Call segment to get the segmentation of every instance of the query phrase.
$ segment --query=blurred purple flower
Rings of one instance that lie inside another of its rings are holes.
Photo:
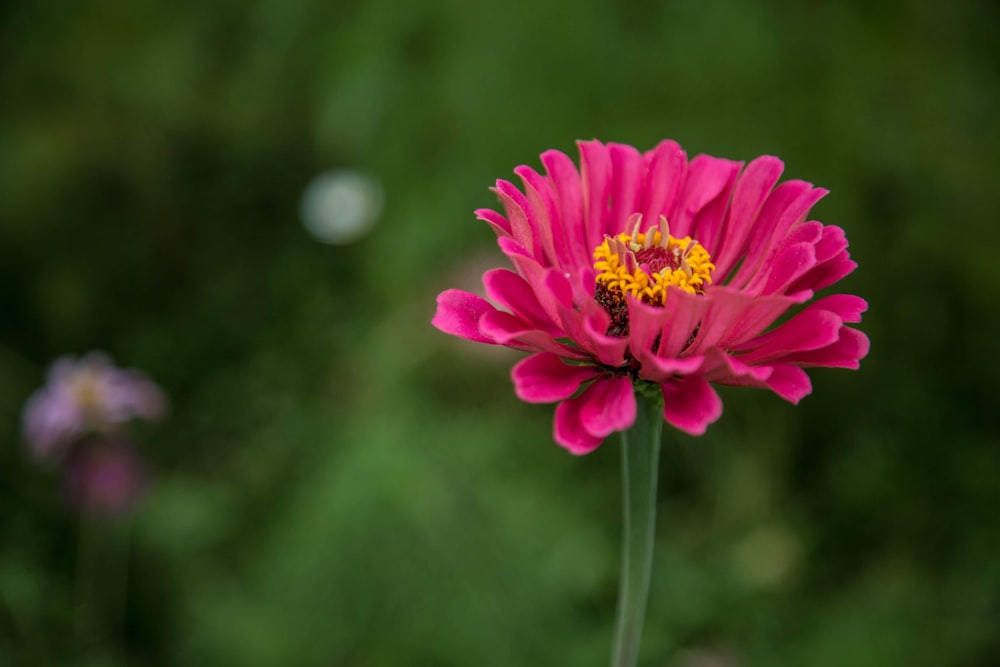
[[[89,434],[111,434],[119,426],[134,418],[157,419],[166,412],[166,399],[157,385],[138,370],[117,368],[105,354],[91,353],[81,358],[63,357],[55,361],[49,371],[46,385],[31,397],[25,407],[23,417],[23,435],[34,455],[40,460],[53,461],[66,456],[74,442]]]
[[[110,519],[121,517],[129,513],[141,496],[148,479],[146,469],[135,453],[132,443],[121,439],[88,438],[76,444],[67,459],[65,470],[65,490],[70,503],[85,514]]]

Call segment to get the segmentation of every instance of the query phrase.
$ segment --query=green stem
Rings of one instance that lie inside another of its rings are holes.
[[[95,634],[95,618],[96,614],[95,603],[96,581],[100,557],[100,527],[90,518],[81,513],[78,519],[78,530],[73,618],[73,635],[75,648],[82,651],[93,641]]]
[[[660,441],[663,419],[659,400],[637,393],[637,418],[632,428],[622,434],[624,525],[621,577],[619,591],[615,639],[611,663],[612,667],[635,667],[637,659],[649,590],[655,532],[656,494]]]

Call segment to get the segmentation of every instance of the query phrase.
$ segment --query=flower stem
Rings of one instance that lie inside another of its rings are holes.
[[[621,574],[618,603],[615,639],[611,663],[612,667],[635,667],[637,659],[649,589],[655,532],[656,494],[660,442],[663,420],[659,400],[637,392],[637,418],[632,428],[622,434],[624,525]]]

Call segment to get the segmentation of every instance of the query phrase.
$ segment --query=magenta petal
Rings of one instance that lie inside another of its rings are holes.
[[[689,163],[684,188],[677,202],[673,217],[668,216],[672,236],[679,237],[699,233],[703,230],[717,229],[728,204],[729,195],[743,163],[699,154]],[[715,249],[710,246],[706,248],[711,252]]]
[[[526,358],[513,367],[511,374],[517,396],[528,403],[549,403],[566,399],[573,395],[582,383],[595,377],[599,371],[594,366],[572,366],[565,363],[557,355],[550,353],[541,353]]]
[[[644,157],[632,146],[612,143],[608,145],[613,167],[613,179],[612,183],[610,224],[612,229],[604,230],[611,235],[625,230],[616,227],[622,227],[629,216],[640,211],[646,168]]]
[[[699,329],[710,303],[710,299],[690,294],[680,289],[668,289],[664,311],[671,314],[670,318],[663,333],[658,354],[667,357],[678,357],[689,348],[689,342]]]
[[[504,216],[497,212],[490,209],[481,208],[475,211],[477,218],[486,222],[493,228],[497,236],[513,236],[513,234],[510,222]]]
[[[530,204],[519,190],[511,183],[502,179],[498,181],[494,190],[505,209],[513,238],[523,245],[530,255],[538,259],[542,258],[537,222],[528,219],[531,212]]]
[[[662,142],[646,155],[648,167],[644,213],[647,224],[657,223],[660,215],[670,217],[675,206],[686,176],[687,166],[686,152],[674,141],[667,140]]]
[[[835,294],[820,299],[809,306],[810,310],[815,309],[826,310],[834,313],[840,317],[845,323],[856,323],[861,321],[861,315],[868,310],[868,303],[863,299],[855,295],[839,294]]]
[[[581,175],[586,239],[590,248],[596,247],[605,234],[606,220],[608,213],[607,205],[611,184],[612,167],[607,148],[597,140],[578,142],[581,161]]]
[[[606,378],[598,378],[581,396],[583,400],[579,415],[581,423],[585,431],[595,437],[602,439],[614,432],[628,429],[635,422],[637,406],[631,379],[627,376],[620,375]]]
[[[567,249],[574,258],[573,264],[578,267],[585,266],[593,262],[590,258],[593,248],[588,242],[583,217],[582,188],[579,174],[573,161],[561,151],[549,150],[541,155],[541,159],[553,184],[558,203],[558,207],[566,241]]]
[[[661,388],[664,399],[663,418],[673,426],[684,432],[695,436],[704,434],[708,425],[720,418],[722,411],[722,402],[718,395],[708,382],[700,376],[692,375],[683,379],[662,383]]]
[[[815,245],[821,242],[823,234],[823,225],[816,221],[808,221],[792,229],[785,239],[785,243],[789,245],[796,243],[805,242]],[[823,258],[819,256],[820,251],[818,247],[815,250],[817,262],[823,261]]]
[[[859,361],[868,354],[870,347],[870,342],[866,334],[851,328],[845,327],[840,330],[840,336],[836,342],[824,348],[806,352],[792,354],[786,358],[790,361],[807,366],[815,366],[845,368],[855,370],[859,368]]]
[[[857,264],[850,259],[847,252],[843,252],[842,255],[816,266],[787,288],[788,293],[801,289],[809,289],[813,291],[818,291],[844,278],[857,268]]]
[[[671,317],[671,311],[665,308],[652,306],[630,296],[625,300],[628,310],[630,347],[634,356],[638,358],[645,353],[650,353],[656,339],[660,337],[664,327]]]
[[[544,288],[553,298],[556,304],[563,307],[568,308],[572,307],[573,299],[572,286],[565,274],[555,269],[548,269],[545,273],[542,280],[542,284]]]
[[[578,333],[588,349],[599,362],[610,367],[618,367],[624,364],[629,341],[627,337],[614,337],[606,335],[607,330],[610,323],[610,317],[594,301],[584,305],[584,311],[579,321],[580,328]]]
[[[476,295],[456,289],[450,289],[441,293],[437,299],[437,310],[432,319],[432,325],[443,332],[473,341],[493,344],[494,340],[482,334],[479,329],[479,320],[485,313],[497,311],[487,300]]]
[[[642,362],[643,366],[641,373],[641,377],[657,383],[667,381],[677,375],[687,375],[697,372],[704,364],[704,356],[696,356],[681,358],[665,358],[652,355],[644,358]]]
[[[787,247],[774,259],[770,274],[762,294],[783,293],[785,289],[791,285],[800,277],[816,265],[815,248],[811,243],[798,243]]]
[[[743,363],[758,364],[783,357],[790,353],[815,350],[834,343],[838,337],[844,321],[836,314],[826,310],[805,310],[777,328],[746,344],[744,348],[752,348],[745,354],[741,354],[739,358]]]
[[[780,397],[794,404],[798,404],[800,400],[811,393],[812,387],[810,379],[801,367],[785,363],[772,365],[772,374],[765,383]]]
[[[669,343],[664,346],[662,332],[665,325],[672,322],[673,318],[667,309],[651,306],[629,297],[628,301],[629,313],[631,348],[633,356],[641,365],[641,378],[655,382],[667,381],[676,374],[686,375],[695,372],[701,367],[703,360],[702,356],[696,356],[681,358],[667,351]],[[657,346],[657,352],[653,351],[653,346]]]
[[[751,302],[744,307],[742,316],[738,324],[729,332],[726,342],[728,346],[735,347],[752,339],[768,328],[783,314],[791,307],[804,302],[813,296],[811,292],[804,292],[796,294],[770,295],[753,298]]]
[[[822,262],[827,261],[837,255],[848,247],[848,243],[844,231],[839,227],[831,225],[823,226],[821,239],[816,242],[816,253],[817,261]]]
[[[492,342],[525,350],[543,352],[553,352],[565,358],[586,360],[587,356],[570,347],[557,342],[552,336],[533,327],[519,318],[503,311],[493,310],[483,313],[479,320],[479,331]]]
[[[773,371],[770,366],[755,366],[747,364],[737,358],[727,354],[718,348],[712,348],[706,355],[705,362],[701,373],[708,381],[725,384],[751,386],[766,386],[762,383],[768,379]]]
[[[564,229],[561,218],[549,180],[530,167],[522,165],[513,170],[521,179],[529,202],[536,218],[542,245],[545,249],[550,265],[562,268],[575,267],[573,255],[569,252],[564,233]]]
[[[561,331],[555,326],[552,320],[539,303],[534,293],[526,281],[514,272],[504,269],[493,269],[484,274],[483,281],[487,294],[490,298],[521,318],[533,324],[538,328],[555,336],[561,335]]]
[[[719,230],[698,230],[699,240],[711,251],[716,250],[714,257],[718,277],[726,276],[736,260],[744,251],[745,244],[763,204],[782,173],[784,166],[781,160],[771,156],[762,156],[749,163],[737,182],[734,190],[732,203],[726,218],[725,227]]]
[[[555,409],[553,435],[554,440],[560,445],[575,455],[583,455],[591,452],[601,444],[603,438],[593,436],[583,428],[580,418],[580,413],[585,397],[582,395],[575,398],[568,399],[559,404]]]
[[[780,249],[789,233],[796,224],[804,219],[812,205],[826,194],[825,190],[813,187],[810,183],[798,180],[782,182],[772,190],[760,211],[746,246],[744,261],[728,284],[732,286],[757,291],[770,274],[766,269],[775,251]]]

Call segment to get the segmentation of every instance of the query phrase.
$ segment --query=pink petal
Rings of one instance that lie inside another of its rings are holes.
[[[818,309],[830,311],[838,315],[844,322],[851,323],[856,323],[861,321],[861,315],[868,310],[868,305],[866,301],[858,296],[845,294],[835,294],[823,298],[809,305],[808,309]]]
[[[483,282],[488,296],[520,318],[534,325],[539,329],[558,337],[562,334],[539,303],[534,293],[525,280],[515,273],[506,269],[494,269],[484,273]]]
[[[731,338],[731,331],[743,320],[745,310],[751,302],[750,296],[724,288],[720,288],[712,291],[710,297],[702,297],[707,306],[706,310],[699,323],[696,336],[687,350],[687,354],[699,354],[716,345],[722,345]]]
[[[492,209],[480,208],[475,211],[477,218],[486,222],[492,227],[497,236],[513,236],[513,233],[510,222],[502,215]]]
[[[746,240],[768,195],[777,182],[784,168],[782,161],[772,156],[762,156],[749,163],[737,181],[733,195],[733,200],[724,225],[717,229],[698,230],[697,234],[700,241],[712,254],[720,280],[727,275],[735,262],[743,253]]]
[[[730,190],[733,186],[742,163],[704,155],[698,155],[689,163],[686,181],[672,217],[667,215],[672,236],[681,237],[705,230],[707,234],[711,228],[717,228],[728,204]],[[699,219],[697,226],[695,220]]]
[[[590,248],[597,247],[606,232],[608,211],[607,206],[611,184],[612,169],[611,161],[607,148],[601,143],[595,140],[578,142],[581,160],[581,168],[582,192],[587,243]]]
[[[722,403],[717,393],[702,376],[692,375],[685,378],[660,384],[664,399],[663,415],[665,420],[673,426],[684,432],[695,436],[704,434],[708,425],[720,418],[722,411]]]
[[[800,289],[810,289],[815,292],[835,283],[851,273],[857,268],[857,264],[850,259],[847,252],[843,252],[841,256],[828,261],[815,267],[786,289],[790,292]]]
[[[680,289],[668,289],[664,311],[671,314],[663,333],[658,354],[667,357],[679,357],[690,348],[689,342],[698,330],[708,308],[710,301],[709,297],[701,297],[690,294]]]
[[[516,316],[497,310],[492,310],[482,314],[478,322],[480,331],[490,342],[526,350],[544,352],[553,352],[562,357],[574,359],[588,359],[588,356],[568,346],[555,341],[551,335],[536,329]]]
[[[610,226],[605,232],[612,235],[623,231],[624,224],[629,216],[640,211],[645,180],[645,159],[634,147],[628,145],[612,143],[608,145],[613,168]],[[646,224],[654,224],[650,221]]]
[[[778,396],[794,404],[798,404],[800,400],[811,393],[812,387],[810,379],[802,368],[787,363],[773,365],[771,374],[766,383]]]
[[[645,155],[648,165],[645,204],[643,211],[647,225],[658,224],[660,214],[668,217],[672,214],[686,177],[687,167],[687,157],[682,148],[675,141],[667,140],[662,142]]]
[[[582,188],[579,174],[573,161],[561,151],[549,150],[541,155],[541,160],[552,182],[557,198],[560,217],[568,250],[574,259],[574,266],[583,266],[593,263],[590,258],[593,248],[588,242],[583,220]]]
[[[792,229],[784,241],[787,245],[803,242],[815,245],[821,242],[824,228],[822,224],[817,221],[808,221]],[[820,250],[816,247],[817,261],[822,261],[818,254]]]
[[[772,190],[759,213],[747,242],[744,261],[734,276],[727,283],[733,287],[751,289],[756,292],[768,274],[765,269],[770,259],[794,225],[805,217],[812,205],[826,194],[826,190],[814,188],[809,183],[798,180],[782,182]]]
[[[515,392],[520,399],[530,403],[549,403],[569,398],[576,392],[581,384],[593,378],[600,372],[594,366],[572,366],[565,363],[557,355],[550,353],[541,353],[526,358],[514,366],[510,374],[515,386]]]
[[[768,366],[752,366],[724,352],[718,348],[712,348],[705,354],[705,361],[700,373],[710,382],[756,386],[767,386],[763,384],[772,374],[772,368]]]
[[[605,335],[610,324],[610,318],[603,309],[591,300],[585,304],[579,322],[582,326],[577,340],[583,344],[601,364],[612,367],[619,367],[625,364],[625,354],[627,350],[629,341],[627,337],[614,337]]]
[[[831,225],[823,226],[821,239],[816,244],[816,253],[817,261],[821,262],[825,262],[839,254],[849,246],[843,229],[839,227]]]
[[[580,397],[583,401],[580,408],[579,416],[581,424],[586,432],[595,437],[602,439],[614,432],[628,429],[635,422],[637,406],[631,380],[628,376],[620,375],[598,379],[590,385]]]
[[[762,293],[767,294],[782,293],[799,278],[816,265],[815,248],[811,243],[797,243],[786,248],[774,259],[769,276]]]
[[[549,180],[528,166],[522,165],[513,170],[521,179],[532,210],[537,219],[538,229],[542,245],[545,249],[550,265],[564,269],[575,267],[574,256],[569,252],[560,215]]]
[[[560,306],[568,308],[573,306],[573,289],[567,275],[562,272],[555,269],[549,269],[545,273],[542,279],[542,285],[545,291],[552,295],[554,302]]]
[[[742,308],[742,316],[737,324],[730,330],[724,342],[725,346],[736,347],[752,339],[768,328],[792,306],[806,301],[813,296],[809,291],[798,294],[772,295],[753,297],[750,303]]]
[[[671,314],[666,308],[657,307],[649,305],[629,296],[626,302],[628,309],[630,347],[634,356],[638,357],[643,354],[651,354],[652,347],[662,332]]]
[[[822,349],[792,354],[787,357],[788,361],[806,366],[815,366],[845,368],[857,370],[860,365],[860,359],[866,357],[870,349],[870,342],[866,334],[851,328],[845,327],[840,330],[840,336],[836,342]]]
[[[682,358],[663,353],[662,332],[670,318],[670,313],[666,309],[650,306],[630,297],[628,303],[629,309],[630,345],[633,356],[641,366],[640,376],[644,379],[656,382],[662,382],[670,379],[676,374],[684,375],[695,372],[701,367],[703,358],[699,356]],[[659,345],[655,353],[652,349],[659,337]]]
[[[682,358],[666,358],[654,355],[643,358],[640,374],[642,378],[658,383],[665,382],[679,375],[688,375],[696,372],[704,365],[704,356],[694,356]]]
[[[552,268],[544,268],[532,258],[525,255],[523,248],[514,239],[500,238],[497,242],[501,249],[519,274],[531,288],[538,302],[549,318],[559,325],[559,306],[567,294],[571,295],[572,290],[562,271]],[[559,284],[559,278],[555,277],[549,278],[549,274],[563,278],[563,282]]]
[[[519,190],[510,182],[500,179],[493,190],[498,197],[506,212],[513,238],[524,246],[530,256],[540,260],[543,256],[539,235],[538,221],[533,220],[532,210],[529,202]]]
[[[559,404],[555,409],[553,435],[554,440],[560,445],[575,455],[583,455],[591,452],[601,444],[603,438],[593,436],[583,428],[580,418],[580,412],[585,399],[582,395],[575,398],[568,399]]]
[[[443,332],[473,341],[492,344],[494,341],[480,332],[478,322],[483,315],[490,312],[496,312],[494,306],[481,297],[458,289],[450,289],[441,293],[437,299],[437,310],[432,319],[432,325]]]
[[[510,237],[497,237],[497,245],[518,271],[524,277],[528,277],[520,270],[519,263],[526,260],[540,267],[539,262],[529,254],[527,250],[521,243]]]
[[[803,311],[779,327],[744,345],[749,351],[739,356],[740,361],[750,364],[759,364],[785,357],[792,353],[814,350],[830,345],[838,339],[844,321],[837,315],[831,311],[811,309]]]

